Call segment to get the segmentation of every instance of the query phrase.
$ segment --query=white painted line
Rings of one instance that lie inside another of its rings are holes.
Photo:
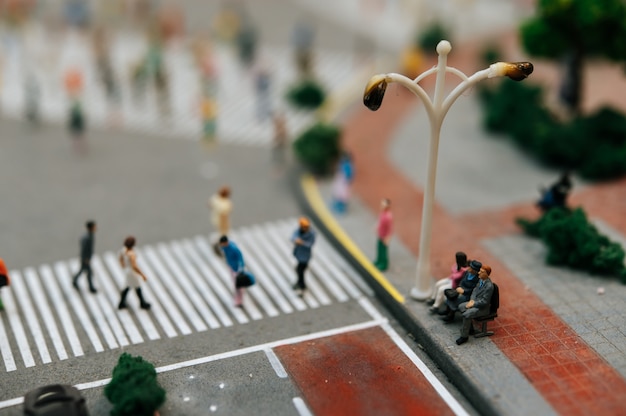
[[[295,408],[296,408],[296,410],[300,416],[313,416],[313,415],[306,404],[302,398],[298,397],[294,397],[292,400]]]
[[[280,235],[272,228],[276,226],[275,224],[265,224],[262,228],[263,232],[266,236],[267,240],[272,242],[274,249],[281,253],[291,263],[290,280],[291,285],[296,282],[297,278],[295,269],[296,265],[296,261],[292,253],[291,243],[289,240],[292,234]],[[308,290],[303,298],[304,300],[312,309],[320,306],[320,304],[326,305],[330,304],[330,299],[323,291],[309,271],[307,271],[306,279]]]
[[[50,308],[42,287],[40,283],[36,272],[34,268],[28,268],[24,270],[24,276],[27,281],[30,292],[34,296],[34,301],[37,306],[46,326],[48,333],[57,353],[59,360],[64,360],[68,358],[68,356],[60,334],[55,321],[54,316]]]
[[[208,329],[185,295],[178,286],[179,282],[179,276],[173,273],[166,268],[154,249],[150,246],[145,246],[143,250],[145,257],[150,263],[152,267],[154,277],[158,278],[175,301],[177,305],[194,327],[196,331],[204,331]],[[189,332],[192,332],[189,327]]]
[[[25,367],[31,367],[35,365],[35,362],[31,352],[25,332],[19,317],[19,313],[15,304],[12,291],[4,291],[3,298],[6,313],[9,319],[10,324],[23,360]]]
[[[5,366],[7,372],[14,371],[16,370],[16,366],[15,362],[8,339],[4,326],[2,318],[0,319],[0,352],[2,355]]]
[[[25,317],[38,350],[43,364],[51,363],[51,358],[39,323],[38,318],[27,291],[24,280],[19,271],[12,271],[12,287],[15,292],[16,298],[21,305],[22,312]]]
[[[310,292],[314,295],[322,305],[330,305],[332,302],[321,286],[316,275],[312,272],[311,267],[315,261],[315,244],[313,247],[313,256],[309,264],[309,268],[305,273],[305,279],[308,290]],[[292,253],[292,244],[290,239],[296,227],[289,227],[277,228],[276,225],[271,226],[266,224],[266,229],[284,249],[286,249],[288,253]],[[294,263],[294,268],[296,261],[292,256]],[[296,278],[294,270],[294,282]],[[318,231],[315,236],[319,235]]]
[[[264,350],[264,351],[271,365],[279,378],[286,378],[288,375],[277,355],[273,351],[272,349],[268,348]]]
[[[251,231],[245,229],[240,232],[241,237],[247,244],[247,252],[252,253],[256,263],[254,271],[261,270],[258,274],[261,281],[260,285],[264,287],[283,313],[292,313],[293,309],[287,300],[276,286],[275,282],[281,278],[280,273],[275,269],[270,260],[274,255],[270,247],[264,242],[258,241]],[[296,294],[292,290],[287,293],[296,300]],[[282,286],[288,286],[286,283]]]
[[[52,269],[49,265],[42,265],[39,269],[40,276],[45,287],[53,302],[54,308],[57,313],[66,335],[73,353],[75,357],[83,356],[84,354],[79,338],[74,327],[72,319],[67,307],[66,302],[61,293],[58,287],[54,282],[54,277]]]
[[[249,322],[249,318],[241,308],[234,307],[233,292],[231,289],[233,283],[222,283],[226,281],[220,275],[230,279],[230,272],[221,259],[217,259],[212,251],[202,237],[198,236],[194,240],[195,245],[192,247],[191,243],[189,244],[190,254],[195,257],[195,260],[199,266],[204,268],[203,275],[206,278],[212,277],[210,284],[216,291],[220,297],[224,305],[226,305],[239,323],[245,323]],[[211,268],[209,269],[204,262],[208,262]]]
[[[155,369],[157,373],[164,373],[180,369],[244,355],[263,351],[281,346],[299,343],[321,338],[328,337],[384,325],[388,320],[374,320],[331,329],[270,342],[240,349],[203,357],[159,367]],[[85,390],[104,386],[110,382],[111,378],[106,378],[100,380],[78,384],[74,386],[79,390]],[[0,401],[0,409],[17,405],[23,403],[23,397]]]
[[[120,322],[133,344],[142,343],[143,339],[131,316],[127,310],[118,310],[117,307],[119,300],[120,293],[112,282],[113,278],[107,272],[101,260],[100,256],[94,256],[91,261],[93,270],[100,276],[100,286],[105,293],[113,309],[113,313],[118,317]],[[113,328],[122,347],[128,345],[128,339],[124,343],[125,336],[123,337],[117,332],[117,328]]]
[[[109,349],[115,349],[119,347],[114,335],[104,315],[99,306],[100,303],[98,298],[101,297],[101,294],[93,294],[89,293],[84,295],[84,299],[92,315],[94,323],[100,330],[107,344]],[[80,266],[78,259],[69,260],[69,270],[77,270]],[[77,292],[74,296],[79,296]],[[87,299],[88,295],[91,299]]]
[[[210,288],[202,278],[196,268],[192,265],[190,260],[185,253],[181,242],[172,242],[171,244],[172,250],[180,263],[190,277],[196,288],[208,304],[219,320],[224,326],[228,327],[233,325],[233,322]],[[220,326],[220,322],[210,322],[211,328],[216,328]]]
[[[218,321],[193,285],[189,280],[187,274],[181,269],[171,253],[169,247],[164,244],[158,244],[158,252],[172,272],[172,276],[176,276],[173,278],[178,282],[185,292],[187,299],[191,300],[191,301],[206,323],[211,328],[215,328],[219,327]]]
[[[58,284],[65,296],[69,301],[73,308],[75,313],[82,325],[92,344],[97,352],[103,352],[104,348],[100,340],[96,331],[91,322],[91,319],[84,307],[80,298],[80,296],[71,285],[72,277],[64,262],[56,262],[54,266],[56,276]]]
[[[189,335],[192,331],[174,304],[169,295],[170,291],[162,286],[157,275],[143,258],[142,253],[136,249],[134,250],[138,253],[137,260],[138,265],[147,276],[148,280],[141,288],[148,288],[153,294],[149,302],[157,299],[156,294],[158,294],[158,301],[162,304],[162,309],[158,309],[153,312],[159,321],[162,320],[158,317],[161,313],[169,315],[176,326],[183,335]]]
[[[233,307],[232,295],[229,292],[222,284],[220,280],[216,275],[216,272],[207,265],[205,256],[203,256],[199,249],[189,240],[187,239],[182,242],[182,247],[184,251],[198,270],[201,277],[206,285],[210,287],[225,308],[226,311],[230,311],[233,315],[238,323],[246,323],[250,321],[245,314],[238,308]]]
[[[309,267],[312,273],[318,276],[319,281],[323,283],[329,292],[340,302],[347,302],[350,298],[336,282],[335,280],[335,276],[328,273],[323,264],[323,260],[318,257],[316,252],[316,257],[309,263]]]
[[[321,242],[319,247],[317,247],[316,258],[323,269],[326,269],[328,274],[332,276],[333,280],[341,286],[348,294],[348,295],[354,299],[358,299],[363,296],[363,295],[356,286],[350,279],[333,261],[321,247]]]
[[[403,352],[414,364],[422,373],[431,385],[450,408],[457,416],[469,416],[469,414],[441,383],[425,364],[411,349],[391,326],[388,322],[381,325],[381,326],[390,337]]]
[[[332,245],[326,238],[322,238],[320,242],[321,243],[319,249],[335,263],[339,268],[345,272],[352,282],[358,286],[361,291],[370,297],[374,297],[375,294],[371,287],[367,284],[354,268],[350,265],[346,259],[340,255]]]
[[[166,335],[171,338],[177,336],[175,329],[167,317],[161,309],[158,302],[151,300],[151,308],[150,313],[143,310],[127,310],[122,312],[130,317],[132,312],[134,312],[145,333],[151,341],[162,338],[157,329],[150,316],[151,313],[158,320]],[[117,257],[111,252],[107,252],[102,256],[107,267],[115,281],[118,288],[123,288],[126,284],[126,280]],[[150,295],[149,290],[146,290],[146,296]],[[145,290],[147,285],[143,285],[143,290]],[[133,296],[129,292],[128,297]],[[121,296],[120,292],[117,296]]]
[[[268,276],[270,276],[286,298],[292,303],[297,310],[302,311],[308,308],[306,303],[296,294],[286,276],[293,276],[293,271],[284,259],[280,256],[280,252],[276,251],[271,251],[272,249],[260,232],[258,227],[254,226],[247,235],[247,238],[258,247],[261,252],[260,258],[261,262],[268,271]],[[279,270],[275,267],[277,263]]]
[[[363,297],[358,300],[359,303],[365,311],[369,314],[372,319],[384,319],[384,318],[380,312],[375,308],[368,298]]]
[[[266,275],[264,270],[255,257],[255,251],[250,243],[240,234],[232,232],[233,240],[239,245],[243,252],[247,268],[254,274],[257,281],[255,285],[246,290],[262,307],[265,311],[267,315],[271,317],[278,316],[279,312],[263,290],[268,290],[272,296],[273,301],[279,304],[284,313],[291,313],[293,310],[285,300]]]

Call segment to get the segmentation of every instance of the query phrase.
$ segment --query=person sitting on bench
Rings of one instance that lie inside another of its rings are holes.
[[[471,329],[473,324],[472,319],[489,314],[492,295],[495,287],[489,277],[491,273],[491,266],[483,265],[478,274],[480,281],[473,291],[469,301],[460,304],[459,309],[463,317],[463,324],[461,330],[461,336],[455,342],[460,345],[468,341]]]

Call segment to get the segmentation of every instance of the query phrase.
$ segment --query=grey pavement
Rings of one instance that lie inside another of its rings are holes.
[[[462,97],[451,111],[443,128],[440,148],[436,199],[450,214],[459,215],[501,208],[520,203],[532,203],[538,197],[537,186],[553,181],[559,172],[541,168],[501,138],[488,135],[480,128],[478,106],[473,97]],[[545,264],[546,249],[540,241],[524,236],[521,232],[481,241],[482,245],[497,258],[530,290],[558,315],[592,348],[622,375],[626,378],[626,317],[616,311],[621,310],[626,293],[626,286],[615,280],[603,279],[563,268],[550,267]],[[443,325],[439,317],[429,314],[425,305],[410,298],[409,293],[414,284],[416,273],[416,257],[397,239],[393,239],[390,248],[391,267],[384,275],[406,298],[404,305],[410,321],[405,326],[426,349],[450,377],[458,383],[472,383],[474,390],[487,407],[473,403],[481,412],[512,415],[553,414],[554,410],[530,383],[489,338],[483,338],[459,347],[454,342],[458,335],[458,325]],[[424,111],[411,111],[398,127],[388,151],[388,158],[418,187],[423,188],[425,181],[429,130]],[[368,258],[373,259],[375,255],[375,225],[377,216],[354,195],[347,215],[335,215],[337,222]],[[626,247],[626,237],[599,220],[592,218],[602,233]],[[318,180],[320,193],[330,208],[331,183]],[[586,185],[575,179],[576,189]],[[484,368],[481,361],[490,361],[489,369]],[[466,394],[473,388],[467,386]]]

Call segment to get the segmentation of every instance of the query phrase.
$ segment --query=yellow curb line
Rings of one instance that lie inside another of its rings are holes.
[[[320,194],[314,178],[308,174],[304,174],[301,178],[301,185],[305,197],[320,219],[336,238],[365,269],[369,273],[373,276],[380,285],[398,302],[404,304],[405,298],[397,290],[373,264],[369,260],[354,242],[349,237],[329,211]]]

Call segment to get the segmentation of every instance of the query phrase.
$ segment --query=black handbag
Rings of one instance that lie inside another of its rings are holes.
[[[251,273],[246,271],[241,271],[236,277],[236,279],[235,284],[236,288],[247,287],[254,285],[255,281],[254,277]]]
[[[458,298],[459,294],[455,289],[445,289],[444,292],[444,296],[445,294],[446,298],[453,300],[457,298]]]

